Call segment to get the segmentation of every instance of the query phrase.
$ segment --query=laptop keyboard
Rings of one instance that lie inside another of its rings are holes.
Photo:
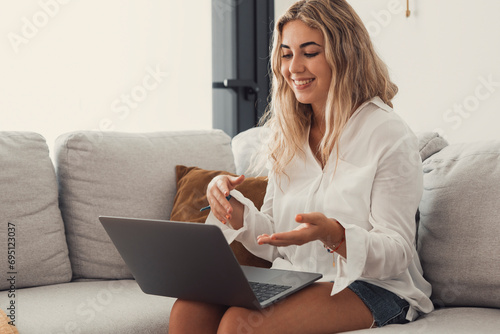
[[[264,283],[254,282],[249,282],[251,287],[257,298],[259,302],[262,302],[292,287],[290,286],[280,285]]]

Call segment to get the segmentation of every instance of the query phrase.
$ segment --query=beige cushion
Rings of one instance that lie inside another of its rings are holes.
[[[422,161],[426,160],[429,157],[438,152],[445,147],[448,146],[448,142],[442,137],[438,133],[432,132],[422,132],[417,134],[418,141],[419,145],[419,150]]]
[[[432,300],[436,305],[471,306],[500,307],[500,222],[500,141],[451,145],[447,146],[424,161],[423,165],[424,177],[424,191],[420,206],[420,218],[418,248],[425,276],[432,285],[433,289]]]
[[[132,278],[131,274],[98,220],[98,216],[105,215],[157,219],[169,219],[176,190],[175,166],[179,164],[194,165],[210,169],[235,170],[229,137],[220,130],[179,132],[162,132],[143,134],[107,132],[74,132],[58,137],[56,155],[61,197],[60,205],[67,231],[67,238],[71,261],[75,278]]]
[[[16,326],[20,334],[136,334],[164,334],[168,332],[168,328],[170,312],[175,299],[167,297],[145,294],[134,280],[102,280],[89,282],[76,282],[24,289],[19,292]],[[0,308],[5,310],[8,299],[5,291],[0,293]]]
[[[268,172],[266,168],[268,143],[271,133],[269,128],[263,127],[255,127],[237,134],[232,141],[232,147],[236,168],[236,174],[240,175],[243,174],[246,176],[267,176]]]
[[[10,289],[10,282],[6,279],[14,276],[12,282],[14,287],[18,289],[24,287],[60,283],[70,281],[72,276],[65,236],[64,227],[58,205],[58,191],[54,168],[49,156],[49,151],[44,138],[38,134],[25,132],[0,132],[0,139],[0,255],[0,274],[2,278],[0,282],[0,290]],[[12,263],[8,263],[10,254]]]
[[[439,309],[427,314],[421,316],[416,321],[404,324],[394,324],[385,326],[376,330],[368,329],[349,332],[347,334],[472,334],[489,334],[498,333],[500,326],[500,309],[478,308],[456,307]]]

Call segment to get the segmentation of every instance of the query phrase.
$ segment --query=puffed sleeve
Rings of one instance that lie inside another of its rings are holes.
[[[345,227],[347,249],[345,258],[338,256],[338,269],[332,294],[339,292],[360,277],[378,280],[396,279],[401,275],[407,275],[407,271],[416,255],[414,242],[416,230],[415,215],[423,192],[423,179],[421,163],[416,136],[402,122],[387,122],[374,131],[370,139],[371,143],[377,147],[376,152],[372,154],[373,163],[377,164],[370,197],[370,213],[368,218],[371,231],[363,228],[346,218],[338,217],[338,221]]]
[[[257,236],[263,234],[267,234],[271,235],[275,231],[274,226],[273,214],[274,186],[274,178],[270,174],[263,204],[260,211],[255,206],[252,201],[245,197],[238,190],[231,190],[230,195],[244,205],[243,223],[243,227],[237,230],[218,221],[211,212],[207,218],[206,223],[216,225],[221,228],[228,243],[236,240],[242,243],[252,254],[271,262],[279,255],[276,246],[266,245],[259,245],[257,242]]]

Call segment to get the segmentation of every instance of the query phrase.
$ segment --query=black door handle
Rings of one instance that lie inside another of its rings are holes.
[[[222,82],[213,82],[212,88],[222,88],[226,89],[228,88],[234,90],[237,94],[240,88],[244,88],[244,95],[246,100],[249,100],[249,95],[255,95],[259,92],[259,88],[257,84],[252,80],[229,79],[226,79]]]

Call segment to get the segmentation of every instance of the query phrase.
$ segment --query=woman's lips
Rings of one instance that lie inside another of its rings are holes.
[[[292,79],[293,82],[295,87],[298,89],[304,89],[310,86],[311,84],[315,79],[313,78],[309,79]]]

